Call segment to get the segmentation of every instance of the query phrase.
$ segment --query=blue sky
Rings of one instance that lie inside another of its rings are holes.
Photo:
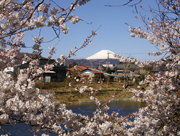
[[[91,34],[91,30],[95,30],[101,25],[102,25],[98,31],[96,36],[93,39],[93,43],[89,45],[85,48],[77,52],[76,57],[72,57],[72,59],[84,59],[102,50],[110,50],[115,53],[120,54],[126,57],[130,56],[131,57],[137,58],[142,61],[149,60],[158,60],[163,56],[157,57],[149,56],[147,52],[153,52],[157,51],[154,45],[150,44],[146,39],[135,38],[131,38],[128,26],[125,24],[126,22],[131,25],[136,27],[141,26],[143,29],[143,23],[134,17],[136,14],[131,11],[135,9],[127,6],[121,7],[107,7],[104,5],[110,4],[114,5],[121,4],[118,0],[92,0],[85,5],[80,7],[76,7],[75,11],[71,14],[78,16],[87,22],[92,22],[91,26],[82,21],[76,24],[72,24],[68,21],[67,25],[69,28],[69,33],[65,35],[65,34],[61,33],[60,38],[60,42],[56,45],[58,40],[48,43],[43,44],[42,49],[43,47],[43,52],[42,56],[47,57],[49,51],[48,46],[56,46],[57,51],[53,56],[54,59],[59,57],[61,55],[67,56],[70,49],[74,50],[75,46],[80,47],[88,35],[89,36]],[[42,36],[44,36],[45,42],[51,39],[55,36],[54,32],[50,29],[43,29],[41,32]],[[36,32],[30,33],[26,35],[25,40],[28,39],[27,46],[32,46],[33,42],[31,37],[40,35],[37,31]],[[75,2],[72,0],[59,0],[59,4],[61,7],[65,7],[69,6],[71,2]],[[152,8],[156,4],[151,0],[146,0],[146,2],[144,1],[140,4],[144,7],[148,7],[148,2],[151,3]],[[29,52],[30,50],[29,48],[21,50],[24,52]],[[141,14],[149,14],[144,12]]]

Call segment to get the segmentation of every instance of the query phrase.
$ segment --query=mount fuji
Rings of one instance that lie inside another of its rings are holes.
[[[109,50],[102,50],[98,52],[91,56],[86,58],[87,60],[96,59],[118,59],[114,57],[114,55],[115,53]]]
[[[115,53],[109,50],[102,50],[98,52],[91,56],[86,58],[87,59],[68,59],[65,61],[65,65],[68,65],[74,63],[72,62],[77,62],[79,66],[80,65],[86,65],[90,66],[94,67],[92,66],[97,66],[105,64],[108,62],[110,64],[117,64],[119,63],[119,59],[115,58],[114,55]]]

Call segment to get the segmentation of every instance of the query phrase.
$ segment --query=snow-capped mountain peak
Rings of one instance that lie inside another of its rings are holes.
[[[107,58],[112,59],[118,59],[114,57],[114,55],[115,53],[109,50],[102,50],[98,52],[91,56],[86,58],[87,59],[109,59]]]

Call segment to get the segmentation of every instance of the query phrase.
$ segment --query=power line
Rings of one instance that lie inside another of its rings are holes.
[[[147,53],[115,53],[118,54],[149,54],[149,52]]]

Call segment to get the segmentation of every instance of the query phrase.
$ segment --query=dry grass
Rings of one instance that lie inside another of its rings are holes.
[[[75,83],[77,84],[72,83],[70,88],[66,82],[55,82],[53,83],[48,83],[41,85],[43,84],[37,84],[36,87],[39,87],[41,92],[47,92],[54,93],[55,101],[57,103],[61,103],[78,102],[83,101],[90,100],[89,97],[88,92],[81,94],[76,91],[75,90],[75,87],[80,87],[84,85],[85,84]],[[120,84],[117,82],[113,82],[109,83],[105,83],[100,87],[102,87],[101,92],[106,91],[110,91],[112,92],[104,93],[99,93],[94,97],[97,97],[99,100],[104,99],[109,99],[113,94],[115,97],[116,98],[130,98],[134,95],[132,93],[128,92],[129,88],[125,89],[122,88],[122,84]],[[91,84],[87,86],[93,87],[95,91],[98,88],[99,84]],[[67,94],[64,93],[66,92]],[[74,93],[75,91],[76,93]]]
[[[75,90],[75,87],[80,87],[85,85],[86,84],[79,83],[73,84],[75,83],[71,83],[71,87],[69,87],[67,83],[63,82],[55,82],[53,83],[45,83],[43,86],[43,83],[36,85],[36,87],[41,88],[39,89],[43,92],[47,92],[47,91],[52,93],[57,92],[71,92]],[[102,89],[100,90],[110,91],[108,90],[112,91],[123,90],[122,86],[123,85],[116,82],[113,82],[108,84],[106,83],[102,84],[101,88],[102,86]],[[90,84],[87,86],[94,88],[94,89],[98,89],[99,84],[95,83],[94,84]]]
[[[79,102],[83,101],[90,100],[89,95],[84,93],[85,94],[58,94],[54,95],[55,97],[56,104],[57,103],[64,103],[75,102]],[[130,98],[134,95],[132,93],[128,92],[114,92],[110,93],[100,93],[95,96],[97,98],[100,100],[104,99],[108,99],[113,98],[110,96],[114,95],[116,99],[117,98]]]

